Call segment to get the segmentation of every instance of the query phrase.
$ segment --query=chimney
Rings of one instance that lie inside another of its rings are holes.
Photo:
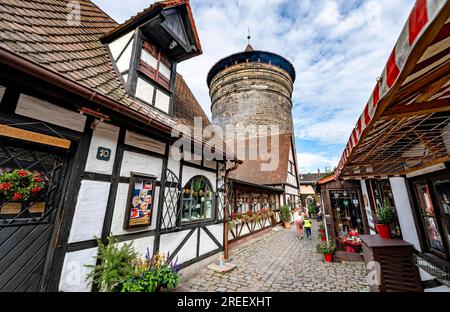
[[[318,171],[319,176],[321,173],[319,168]]]

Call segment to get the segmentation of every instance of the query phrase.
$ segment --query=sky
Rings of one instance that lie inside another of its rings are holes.
[[[256,50],[270,51],[281,55],[293,63],[297,76],[294,86],[293,103],[293,117],[299,166],[302,173],[323,171],[327,168],[332,169],[337,165],[352,130],[370,96],[378,77],[382,71],[414,4],[413,0],[208,0],[190,0],[204,54],[177,65],[177,70],[184,77],[193,93],[207,114],[211,117],[210,102],[206,80],[207,73],[216,62],[231,54],[243,51],[247,44],[247,35],[250,28],[252,46]],[[137,0],[92,0],[120,24],[155,1]]]

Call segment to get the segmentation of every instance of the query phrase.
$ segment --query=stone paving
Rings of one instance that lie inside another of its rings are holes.
[[[294,225],[290,230],[282,229],[278,232],[274,231],[251,241],[241,246],[231,250],[231,259],[238,267],[231,272],[224,274],[211,271],[205,268],[189,280],[183,281],[177,291],[200,292],[296,292],[368,292],[369,288],[366,281],[364,266],[362,262],[325,263],[321,254],[316,253],[316,246],[318,242],[317,225],[314,219],[313,240],[298,240]]]

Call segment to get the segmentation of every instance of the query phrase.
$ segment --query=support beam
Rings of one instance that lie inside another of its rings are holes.
[[[418,103],[407,105],[395,106],[386,110],[383,115],[381,119],[398,119],[415,116],[421,115],[425,115],[438,112],[445,112],[450,111],[450,104],[448,99],[444,99],[440,100],[436,100],[427,102]]]

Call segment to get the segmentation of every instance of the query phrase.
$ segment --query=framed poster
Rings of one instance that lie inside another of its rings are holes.
[[[127,203],[127,209],[125,219],[124,228],[128,229],[140,227],[147,227],[151,225],[156,178],[155,176],[136,173],[131,173],[129,192]]]

